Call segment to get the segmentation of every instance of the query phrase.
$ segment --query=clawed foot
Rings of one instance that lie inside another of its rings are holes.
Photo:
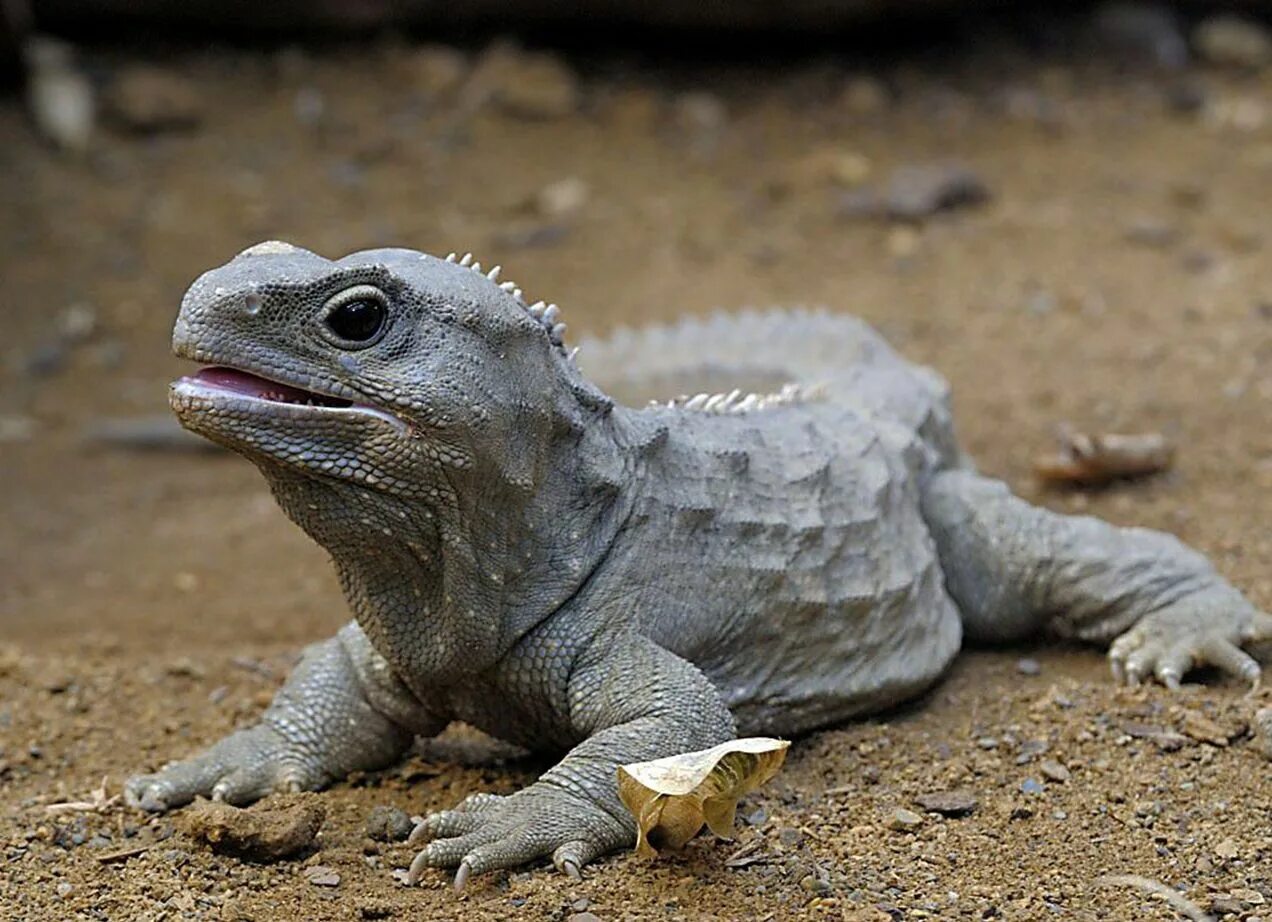
[[[541,781],[509,797],[483,793],[473,794],[454,809],[434,813],[421,822],[410,836],[409,844],[428,843],[416,856],[409,869],[408,885],[416,884],[426,868],[456,868],[454,887],[458,891],[464,888],[471,875],[497,869],[517,866],[549,856],[557,869],[577,879],[582,867],[599,855],[634,841],[634,826],[614,797],[615,813],[598,803],[559,786]]]
[[[250,803],[272,792],[310,790],[322,786],[328,779],[317,767],[314,759],[299,751],[268,726],[259,725],[230,735],[204,752],[189,759],[171,763],[156,773],[134,776],[125,782],[125,800],[132,806],[153,812],[159,812],[181,806],[201,795],[236,805]]]
[[[1249,683],[1258,684],[1261,672],[1260,664],[1242,648],[1246,645],[1272,639],[1272,615],[1257,610],[1233,588],[1223,585],[1212,591],[1187,597],[1148,615],[1114,641],[1108,654],[1113,673],[1117,681],[1135,685],[1152,676],[1170,689],[1177,689],[1185,676],[1196,667],[1211,666]]]

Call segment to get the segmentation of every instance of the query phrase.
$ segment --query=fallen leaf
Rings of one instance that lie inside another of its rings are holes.
[[[733,740],[705,750],[679,754],[655,760],[621,766],[618,770],[619,793],[623,802],[636,819],[638,829],[637,854],[653,858],[661,848],[678,848],[691,839],[706,824],[715,835],[732,838],[737,801],[772,778],[782,766],[789,743],[781,740],[757,737]]]
[[[1161,472],[1169,468],[1174,460],[1174,447],[1158,433],[1089,435],[1065,429],[1059,433],[1060,447],[1056,454],[1035,459],[1034,472],[1044,483],[1055,486],[1094,486],[1125,478],[1140,477]]]

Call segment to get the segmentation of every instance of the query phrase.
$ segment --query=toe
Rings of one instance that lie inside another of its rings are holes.
[[[253,802],[271,792],[274,787],[274,779],[270,773],[260,768],[234,770],[222,777],[212,786],[210,794],[212,800],[225,802],[234,805],[241,805]]]
[[[543,842],[541,837],[528,830],[522,830],[506,838],[473,848],[462,859],[461,868],[467,868],[470,873],[482,873],[493,870],[521,865],[545,856],[550,850],[550,846]]]
[[[193,759],[170,764],[154,774],[136,776],[125,782],[125,797],[129,803],[151,812],[160,812],[182,806],[190,802],[197,796],[208,793],[221,775],[220,767],[198,759]]]
[[[430,815],[414,828],[408,840],[408,844],[417,845],[437,839],[456,837],[473,831],[481,821],[480,814],[457,810],[441,811]]]
[[[1243,637],[1244,641],[1250,643],[1260,643],[1265,641],[1272,640],[1272,614],[1260,611],[1256,611]]]
[[[1133,629],[1115,639],[1108,650],[1108,658],[1111,670],[1115,679],[1119,683],[1125,683],[1129,681],[1127,673],[1127,661],[1137,649],[1142,646],[1142,639],[1139,631]]]
[[[124,788],[125,801],[128,805],[150,812],[162,812],[174,805],[174,793],[169,785],[154,775],[142,775],[128,779]]]
[[[1220,638],[1211,638],[1202,647],[1198,654],[1202,660],[1233,676],[1248,682],[1255,682],[1260,678],[1261,668],[1256,660],[1233,643]]]
[[[1192,644],[1178,644],[1159,657],[1155,665],[1154,672],[1159,682],[1174,691],[1179,688],[1183,678],[1193,666],[1194,658]]]
[[[606,850],[594,842],[583,840],[573,840],[560,846],[553,852],[552,859],[553,863],[561,872],[574,879],[581,879],[581,868],[588,864]]]
[[[423,862],[421,867],[456,867],[471,850],[489,841],[489,835],[479,831],[451,838],[439,839],[431,842],[420,851],[415,860]]]
[[[1158,658],[1157,649],[1153,646],[1144,646],[1133,651],[1126,658],[1124,666],[1126,680],[1128,684],[1134,686],[1138,685],[1153,672],[1153,667]]]
[[[472,851],[489,842],[490,834],[477,831],[453,838],[436,840],[430,843],[417,853],[408,871],[408,884],[413,885],[419,880],[425,869],[458,867]],[[471,873],[475,869],[470,865],[467,873]]]

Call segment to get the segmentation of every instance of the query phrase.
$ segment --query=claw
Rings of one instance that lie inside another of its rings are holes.
[[[471,865],[466,858],[459,866],[454,877],[453,888],[457,894],[462,892],[465,888],[471,874]]]
[[[407,845],[414,846],[422,844],[430,837],[429,833],[427,820],[421,820],[413,829],[407,839]]]
[[[428,865],[427,850],[422,850],[417,853],[408,870],[407,883],[408,886],[415,886],[419,881],[422,876],[423,872]]]
[[[563,859],[561,869],[567,876],[573,880],[578,881],[582,879],[580,870],[576,862],[571,859]]]

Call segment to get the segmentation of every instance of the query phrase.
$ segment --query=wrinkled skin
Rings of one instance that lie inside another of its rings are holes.
[[[1253,681],[1260,667],[1241,647],[1272,635],[1272,621],[1174,537],[1036,509],[975,472],[957,447],[942,379],[899,358],[872,330],[853,318],[796,312],[739,315],[615,335],[584,353],[618,389],[687,388],[692,380],[796,382],[777,396],[681,401],[635,409],[617,404],[584,376],[564,349],[554,308],[528,307],[515,288],[464,264],[404,250],[364,251],[334,262],[284,243],[256,246],[197,280],[185,297],[173,337],[178,355],[223,368],[174,383],[171,404],[184,426],[250,458],[266,476],[282,509],[331,554],[354,618],[334,639],[312,646],[260,721],[203,753],[127,782],[129,801],[152,811],[176,807],[202,794],[242,804],[276,789],[311,789],[395,761],[413,741],[459,719],[526,747],[566,752],[534,785],[511,796],[476,795],[417,827],[413,879],[430,867],[455,868],[459,887],[473,874],[547,858],[572,875],[598,855],[634,842],[634,824],[617,799],[616,766],[710,746],[742,732],[790,735],[900,702],[935,682],[963,641],[1014,641],[1048,632],[1108,644],[1115,677],[1132,683],[1152,678],[1174,688],[1193,667],[1209,664]]]

